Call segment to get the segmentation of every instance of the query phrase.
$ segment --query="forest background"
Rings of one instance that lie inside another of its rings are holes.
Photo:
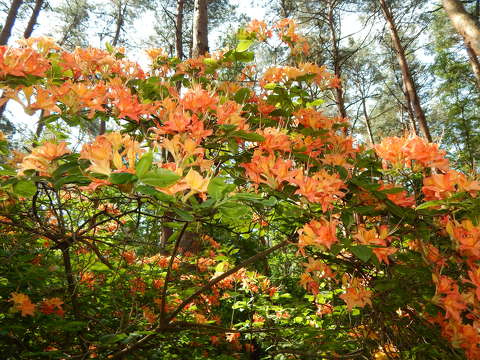
[[[268,14],[272,23],[285,16],[297,20],[313,47],[307,60],[328,66],[343,81],[342,95],[332,94],[328,106],[350,120],[352,134],[365,142],[376,143],[383,137],[401,134],[412,127],[418,132],[421,126],[415,124],[415,111],[409,99],[387,23],[377,3],[370,1],[329,1],[316,4],[310,1],[245,2],[211,1],[209,7],[209,49],[217,50],[232,44],[237,29],[259,14]],[[428,128],[435,140],[448,147],[449,153],[460,167],[471,171],[475,169],[479,153],[477,101],[478,65],[472,71],[472,53],[467,51],[462,38],[452,27],[439,2],[431,1],[389,1],[392,18],[399,34],[399,41],[407,59],[407,64]],[[77,0],[57,1],[23,1],[19,8],[10,43],[23,36],[29,22],[35,21],[33,36],[50,35],[66,48],[86,45],[101,47],[107,42],[115,46],[124,46],[129,56],[143,64],[147,59],[141,49],[160,46],[171,56],[176,55],[175,33],[177,6],[176,1],[89,1]],[[182,58],[188,58],[192,51],[193,1],[186,1],[184,7],[185,17],[182,28]],[[288,63],[282,48],[261,49],[256,56],[256,65],[262,70],[268,65]],[[25,141],[35,133],[35,123],[25,119],[20,108],[11,103],[8,108],[15,111],[17,134]],[[0,126],[9,134],[15,131],[8,119],[13,116],[8,111]],[[474,17],[478,12],[478,1],[466,1],[465,5]],[[7,15],[10,3],[5,1],[0,4],[4,21]],[[35,9],[40,9],[36,22],[32,17]]]
[[[478,165],[480,154],[479,102],[480,78],[480,0],[383,0],[259,1],[240,4],[225,0],[57,0],[0,0],[0,84],[3,92],[0,101],[0,352],[8,359],[82,359],[89,358],[124,359],[480,359],[480,207]]]

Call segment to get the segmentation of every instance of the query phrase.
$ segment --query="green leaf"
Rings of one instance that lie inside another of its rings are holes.
[[[153,153],[151,152],[146,152],[137,163],[136,166],[136,173],[139,178],[142,178],[150,169],[152,164],[153,158]]]
[[[443,200],[434,200],[432,201],[428,201],[416,207],[416,210],[420,210],[436,206],[440,205],[444,205],[445,203],[445,201]]]
[[[65,184],[72,183],[83,185],[87,185],[90,184],[91,180],[87,177],[80,175],[70,175],[68,176],[62,177],[58,179],[58,180],[54,182],[54,186],[57,190],[58,189]]]
[[[246,102],[246,100],[250,98],[251,94],[250,90],[246,88],[242,88],[236,92],[234,96],[234,100],[238,103],[242,103]]]
[[[54,178],[58,178],[62,176],[62,175],[66,173],[71,173],[69,174],[73,175],[73,173],[79,174],[81,173],[78,162],[69,162],[59,166],[53,173],[52,176]]]
[[[14,193],[20,196],[25,197],[30,197],[34,195],[36,193],[37,189],[36,185],[33,181],[29,180],[21,180],[19,181],[13,185],[13,189]]]
[[[255,202],[260,202],[263,200],[264,200],[262,196],[257,194],[251,193],[237,193],[230,199],[235,200],[237,200]]]
[[[350,250],[354,255],[364,262],[367,262],[371,257],[373,253],[372,249],[370,247],[363,245],[359,245],[357,246],[351,247]]]
[[[235,60],[239,61],[240,62],[246,62],[244,63],[250,62],[254,60],[254,53],[252,52],[247,51],[243,52],[235,52],[232,54]]]
[[[189,222],[194,221],[195,219],[189,212],[176,208],[173,209],[176,214],[179,215],[182,220]]]
[[[322,99],[317,99],[311,102],[307,102],[307,107],[321,106],[324,102],[324,100]]]
[[[119,342],[127,338],[127,335],[123,333],[119,333],[121,334],[112,334],[104,335],[99,338],[99,342],[102,344],[111,344]]]
[[[225,183],[225,179],[223,179],[219,177],[214,177],[214,178],[210,180],[207,191],[209,196],[217,200],[224,198],[227,193],[231,191],[235,188],[235,185]]]
[[[231,133],[231,136],[239,137],[248,141],[256,142],[260,142],[265,141],[265,138],[262,136],[256,133],[251,132],[247,132],[243,130],[239,130]]]
[[[269,90],[273,90],[277,88],[277,86],[279,86],[278,84],[274,83],[269,83],[263,86],[265,88],[263,89]]]
[[[262,201],[262,204],[267,207],[271,207],[276,205],[277,203],[278,202],[276,197],[272,196],[269,197],[269,198]]]
[[[243,218],[248,215],[249,211],[249,208],[238,202],[230,201],[223,204],[219,208],[219,210],[223,217],[235,221],[237,221]]]
[[[159,201],[168,202],[173,202],[174,198],[173,196],[169,195],[157,190],[151,186],[147,185],[137,185],[135,189],[136,189],[136,191],[142,194],[152,196],[159,200]]]
[[[161,168],[156,168],[158,169],[151,170],[144,174],[140,181],[144,184],[162,188],[167,187],[173,184],[181,178],[180,176],[169,170]]]
[[[237,46],[235,51],[238,52],[243,52],[249,49],[252,44],[253,44],[253,40],[243,39],[241,40],[239,40],[239,42]]]
[[[107,51],[111,54],[114,52],[114,49],[112,45],[107,41],[106,43],[105,41],[105,46]]]
[[[133,174],[129,173],[112,173],[109,178],[109,181],[114,184],[122,184],[131,183],[137,180],[137,176]]]

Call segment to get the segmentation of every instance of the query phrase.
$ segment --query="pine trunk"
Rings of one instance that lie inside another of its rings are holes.
[[[477,57],[480,56],[480,26],[473,16],[468,13],[460,0],[443,0],[443,6],[453,25],[456,30],[464,39],[466,45],[471,47],[475,53]]]
[[[179,60],[183,60],[183,30],[184,4],[184,0],[177,0],[176,26],[176,55]]]
[[[208,42],[208,4],[208,0],[195,0],[194,7],[193,30],[193,43],[192,56],[197,57],[203,55],[209,51]]]
[[[17,17],[17,14],[19,9],[22,4],[23,0],[13,0],[9,9],[7,17],[3,28],[0,34],[0,45],[6,45],[11,35],[12,30]]]
[[[402,80],[404,84],[406,97],[407,97],[407,102],[410,103],[416,118],[425,137],[430,142],[432,142],[432,138],[430,132],[426,119],[425,114],[422,108],[418,95],[416,86],[412,77],[406,57],[404,48],[401,43],[393,17],[385,1],[386,0],[380,0],[381,8],[389,29],[392,41],[397,55],[397,59],[402,73]]]
[[[334,5],[330,5],[328,12],[328,25],[330,30],[332,43],[332,53],[333,59],[332,59],[334,70],[335,76],[340,79],[341,79],[342,72],[339,45],[336,30],[337,32],[334,16],[333,10]],[[338,110],[340,115],[343,119],[347,119],[347,114],[345,104],[343,85],[340,83],[338,87],[335,90],[335,99]]]
[[[473,73],[475,77],[477,87],[480,91],[480,63],[477,56],[472,48],[467,44],[465,44],[470,64],[472,68]]]
[[[44,0],[36,0],[35,3],[33,11],[26,28],[24,32],[24,38],[30,38],[33,32],[34,28],[37,23],[38,17],[44,3]]]

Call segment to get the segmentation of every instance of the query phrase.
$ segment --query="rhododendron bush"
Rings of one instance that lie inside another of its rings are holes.
[[[109,131],[77,145],[67,138],[47,135],[26,153],[10,149],[5,137],[1,137],[0,218],[1,237],[0,264],[0,347],[3,358],[202,359],[284,359],[288,358],[343,359],[480,359],[480,295],[480,182],[452,168],[443,149],[414,135],[385,139],[372,150],[348,137],[348,121],[322,108],[322,97],[341,82],[324,67],[298,61],[297,65],[272,67],[259,75],[249,63],[254,59],[249,47],[256,41],[267,41],[275,33],[297,60],[308,50],[308,42],[295,32],[295,25],[286,19],[271,29],[256,21],[240,32],[238,48],[180,62],[157,49],[147,51],[152,63],[147,70],[128,60],[120,49],[77,49],[68,53],[46,38],[24,40],[19,47],[0,47],[0,78],[5,100],[18,102],[28,114],[40,114],[46,126],[83,130],[88,124],[106,120]]]

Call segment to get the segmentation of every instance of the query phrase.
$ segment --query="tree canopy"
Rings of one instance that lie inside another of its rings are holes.
[[[251,20],[224,42],[231,47],[180,60],[172,50],[147,49],[148,64],[142,65],[130,59],[121,43],[128,45],[126,27],[135,17],[128,1],[112,1],[118,12],[108,34],[117,41],[102,48],[73,46],[89,40],[81,35],[93,8],[87,1],[56,9],[69,13],[59,43],[50,37],[33,37],[0,47],[1,104],[14,104],[42,128],[32,138],[17,140],[13,132],[0,133],[0,350],[5,359],[399,359],[480,359],[480,212],[476,115],[478,90],[468,54],[457,53],[467,42],[449,26],[446,14],[428,13],[419,0],[410,4],[380,1],[373,10],[360,1],[350,3],[386,22],[384,58],[370,58],[370,44],[343,41],[341,27],[347,1],[329,0],[316,9],[282,1],[273,10],[287,17],[271,23]],[[411,49],[416,39],[402,29],[400,12],[411,6],[433,16],[432,63],[426,66],[436,80],[436,98],[426,101]],[[305,29],[329,29],[329,38]],[[445,126],[441,146],[434,141]],[[323,44],[309,42],[322,37]],[[209,22],[195,21],[205,28]]]

